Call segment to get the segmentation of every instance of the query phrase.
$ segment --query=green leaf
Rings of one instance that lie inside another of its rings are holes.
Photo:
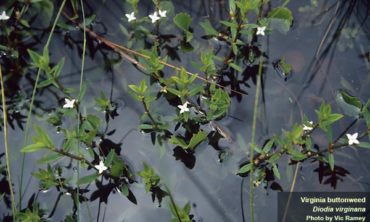
[[[275,163],[280,159],[281,155],[278,153],[276,153],[272,155],[267,161],[267,162],[271,163]]]
[[[54,162],[59,159],[63,157],[61,154],[55,153],[50,153],[52,154],[47,154],[42,157],[39,159],[37,161],[38,164],[44,164],[52,162]]]
[[[54,2],[52,1],[48,1],[42,0],[35,4],[34,4],[35,10],[37,13],[38,21],[42,24],[42,28],[46,28],[46,27],[50,26],[50,23],[53,16],[54,8]],[[34,3],[35,2],[33,0],[30,2]]]
[[[21,152],[25,153],[34,152],[48,147],[44,144],[40,142],[37,142],[37,143],[26,146],[25,147],[21,149]]]
[[[189,30],[192,20],[191,16],[189,14],[185,13],[180,13],[176,15],[173,20],[176,26],[183,30],[183,31],[187,32]]]
[[[90,23],[93,23],[96,18],[96,15],[94,14],[90,16],[85,19],[85,26],[88,26],[92,24]]]
[[[229,0],[229,7],[230,13],[235,13],[236,7],[235,0]]]
[[[242,174],[247,173],[252,169],[252,165],[253,164],[249,163],[243,166],[238,170],[237,174]]]
[[[148,192],[152,189],[151,188],[157,187],[160,181],[160,177],[155,173],[154,169],[150,167],[150,166],[145,163],[144,164],[144,168],[143,170],[139,172],[139,176],[143,178],[145,184],[145,188],[146,192]]]
[[[330,114],[326,120],[324,122],[325,125],[330,125],[335,122],[344,117],[343,116],[342,114]]]
[[[55,81],[55,80],[51,78],[46,80],[45,80],[41,82],[38,84],[37,83],[37,88],[43,88],[48,86],[56,82]]]
[[[184,140],[180,138],[175,136],[176,135],[172,135],[170,139],[169,140],[170,143],[176,145],[177,145],[185,149],[189,148],[188,147],[188,146]]]
[[[235,20],[235,22],[224,21],[220,21],[220,23],[230,28],[236,28],[234,29],[238,28],[238,25]]]
[[[209,20],[207,20],[205,21],[200,23],[200,25],[204,30],[206,34],[207,35],[216,36],[218,35],[218,31],[215,29],[213,27]]]
[[[96,180],[99,176],[99,174],[95,173],[94,174],[88,175],[80,178],[77,183],[79,185],[87,184],[91,183]]]
[[[306,155],[296,150],[292,150],[289,152],[292,156],[292,160],[297,161],[298,161],[302,160],[306,158]]]
[[[335,167],[334,162],[334,156],[331,152],[328,156],[328,161],[331,171],[335,170],[334,169],[334,165]]]
[[[207,119],[210,120],[214,120],[226,114],[226,112],[227,112],[231,102],[228,93],[221,89],[217,88],[212,93],[212,95],[209,106],[209,112],[207,112]]]
[[[38,69],[40,65],[39,65],[40,63],[41,55],[34,51],[30,49],[27,50],[30,57],[32,61],[32,65],[35,67],[38,67]]]
[[[200,143],[205,139],[207,138],[207,133],[206,133],[203,131],[199,131],[198,133],[193,135],[188,145],[188,148],[193,149]]]
[[[53,67],[51,71],[52,71],[53,77],[55,78],[59,77],[60,74],[65,62],[65,58],[63,57],[58,63],[58,64]]]
[[[116,154],[114,149],[111,149],[108,154],[104,162],[105,167],[106,166],[110,166],[111,165],[114,158],[115,158]]]
[[[280,179],[281,175],[280,177],[280,173],[278,169],[276,164],[272,164],[272,169],[275,177],[279,179]]]
[[[229,66],[233,68],[235,70],[239,72],[243,71],[242,70],[241,67],[234,63],[229,63]]]
[[[354,106],[360,109],[361,109],[362,105],[361,101],[356,97],[352,96],[345,91],[344,90],[340,90],[340,92],[339,92],[342,96],[344,101],[349,104]]]
[[[269,12],[268,17],[270,21],[270,27],[279,31],[283,33],[285,33],[289,30],[291,26],[293,21],[293,17],[292,13],[288,8],[284,7],[278,7],[273,9]]]
[[[47,147],[53,148],[54,146],[54,145],[50,137],[45,133],[41,127],[37,126],[35,126],[35,130],[37,133],[37,137],[34,137],[35,142],[39,142],[43,144]]]
[[[192,20],[191,16],[186,13],[180,13],[176,15],[173,20],[176,26],[182,30],[186,33],[186,42],[189,42],[193,37],[193,35],[189,30]]]
[[[366,148],[370,149],[370,143],[368,142],[360,142],[357,146],[362,148]]]
[[[121,192],[124,196],[128,197],[129,195],[129,189],[127,184],[122,184],[121,188],[120,189]]]
[[[344,114],[351,117],[355,117],[357,118],[361,112],[362,105],[360,100],[357,98],[350,95],[345,91],[344,90],[340,90],[336,95],[336,101],[343,111]]]
[[[96,131],[99,130],[100,124],[100,120],[101,122],[100,118],[94,115],[89,114],[88,116],[87,114],[85,125],[85,129],[92,131]]]
[[[139,127],[139,129],[144,130],[153,129],[153,125],[147,124],[140,124]]]
[[[115,157],[111,166],[111,170],[110,171],[112,176],[117,177],[119,177],[123,172],[125,168],[124,164],[122,159],[118,158],[115,154]]]
[[[268,153],[271,149],[274,143],[274,139],[270,139],[265,145],[262,150],[264,153]]]

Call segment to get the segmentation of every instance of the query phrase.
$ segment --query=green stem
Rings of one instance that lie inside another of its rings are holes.
[[[0,64],[0,77],[1,87],[2,105],[3,109],[4,137],[5,154],[6,160],[6,167],[7,171],[8,183],[10,191],[11,199],[11,205],[13,217],[13,221],[15,221],[16,210],[14,194],[12,182],[10,167],[10,159],[8,143],[8,135],[7,124],[8,126],[7,117],[7,113],[6,102],[4,86],[2,71],[2,68]]]
[[[84,73],[85,60],[86,52],[86,28],[85,15],[83,3],[83,0],[80,0],[82,14],[83,20],[83,49],[82,53],[81,70],[80,76],[79,93],[81,95]],[[78,221],[80,221],[80,210],[79,191],[79,186],[77,186],[77,193],[76,197],[77,201],[77,209]],[[80,126],[81,122],[80,115],[78,115],[78,119],[77,130],[78,140],[80,140]],[[80,177],[80,163],[81,162],[77,161],[77,177],[78,181]],[[80,141],[78,141],[78,151],[80,148]],[[78,99],[83,99],[81,98],[80,98]]]
[[[165,189],[169,196],[170,201],[172,206],[173,206],[174,210],[179,221],[180,222],[182,222],[181,218],[178,211],[177,206],[169,189],[167,186],[167,185],[164,184]]]
[[[142,103],[144,107],[144,109],[146,113],[156,128],[158,125],[157,123],[151,114],[149,109],[144,99],[142,99]]]
[[[38,83],[42,70],[39,68],[36,75],[35,84],[32,93],[31,101],[30,102],[29,111],[27,117],[25,131],[22,148],[26,145],[26,144],[28,140],[28,136],[30,125],[31,120],[31,116],[33,108],[34,100],[37,88]],[[51,30],[46,43],[44,47],[44,49],[48,47],[51,41],[52,37],[54,31],[65,4],[67,0],[63,0],[55,19]],[[24,170],[25,158],[26,154],[22,154],[21,171],[21,175],[19,189],[19,209],[23,208],[22,207],[23,183]]]
[[[255,136],[256,131],[256,127],[258,111],[259,98],[260,94],[260,89],[263,64],[263,58],[261,55],[260,57],[257,82],[255,99],[253,116],[252,131],[251,141],[250,150],[250,163],[252,163],[252,166],[250,172],[250,177],[249,186],[250,190],[249,195],[250,212],[251,216],[251,222],[254,222],[254,186],[253,182],[254,178],[253,174],[254,168],[254,164],[253,166],[254,160],[253,161],[254,156]]]

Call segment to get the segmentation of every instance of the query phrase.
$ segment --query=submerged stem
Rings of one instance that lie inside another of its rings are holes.
[[[8,142],[8,136],[7,123],[8,125],[7,118],[7,113],[6,102],[3,78],[1,64],[0,67],[0,76],[1,92],[2,100],[3,116],[4,132],[3,130],[4,136],[5,155],[6,159],[6,166],[7,172],[8,182],[11,198],[11,205],[13,217],[13,221],[15,221],[16,210],[14,194],[12,183],[11,173],[10,168],[10,160]]]
[[[258,108],[260,91],[261,80],[263,64],[263,59],[262,54],[260,57],[258,73],[256,89],[256,93],[255,98],[253,115],[252,132],[250,150],[250,163],[252,163],[252,166],[250,172],[250,177],[249,186],[250,190],[249,195],[250,212],[251,216],[251,222],[254,222],[254,187],[253,183],[254,177],[253,178],[254,164],[253,166],[254,160],[253,161],[254,156],[255,136],[256,129],[256,125],[258,112]]]

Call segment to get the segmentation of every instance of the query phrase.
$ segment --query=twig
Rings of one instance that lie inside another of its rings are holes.
[[[2,104],[3,114],[4,132],[3,130],[4,138],[5,153],[6,161],[6,165],[8,181],[9,191],[10,189],[11,203],[13,221],[15,221],[16,210],[14,194],[12,180],[10,168],[10,157],[8,143],[8,130],[7,126],[8,124],[7,117],[7,113],[6,102],[4,85],[1,64],[0,67],[0,78],[1,90]]]
[[[77,23],[77,22],[73,20],[64,12],[63,14],[72,22],[77,25],[82,29],[85,29],[88,34],[93,38],[94,38],[100,42],[103,43],[114,51],[118,53],[124,58],[126,59],[133,64],[146,72],[146,68],[139,62],[127,54],[131,54],[145,59],[150,59],[150,56],[141,53],[137,51],[133,50],[121,45],[115,43],[99,35],[93,31],[88,28],[81,27],[81,25]],[[191,76],[197,76],[195,77],[207,83],[214,84],[221,88],[226,89],[226,87],[208,80],[207,79],[196,74],[188,71],[186,69],[185,73]],[[183,69],[181,68],[161,60],[158,60],[159,63],[163,65],[173,69],[177,71],[181,71]],[[248,95],[244,93],[233,89],[230,89],[230,91],[240,95]]]

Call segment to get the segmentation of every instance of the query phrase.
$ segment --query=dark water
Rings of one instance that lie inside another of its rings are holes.
[[[365,102],[370,96],[369,59],[361,56],[369,51],[369,26],[366,22],[366,0],[360,1],[320,1],[318,10],[323,13],[313,12],[300,13],[298,9],[310,3],[305,1],[293,1],[287,5],[293,11],[294,19],[292,30],[285,34],[274,31],[264,40],[260,41],[261,46],[268,54],[268,61],[264,78],[263,93],[257,125],[257,141],[260,145],[268,138],[275,134],[281,134],[283,129],[288,130],[296,121],[300,122],[302,113],[310,119],[315,119],[315,111],[323,101],[331,103],[335,112],[340,110],[336,107],[335,96],[339,89],[346,89]],[[242,221],[242,211],[241,198],[243,198],[246,221],[249,221],[248,193],[249,187],[247,179],[242,187],[242,178],[235,175],[238,165],[247,158],[245,153],[250,140],[254,99],[255,85],[250,78],[248,82],[250,88],[243,88],[248,94],[239,101],[234,97],[227,117],[218,123],[227,129],[233,136],[234,142],[220,141],[230,147],[230,154],[222,164],[218,160],[218,151],[205,143],[195,152],[196,160],[193,169],[189,169],[173,156],[173,147],[167,144],[162,148],[153,146],[150,137],[137,130],[143,110],[142,106],[128,94],[128,85],[138,83],[144,76],[125,60],[114,65],[112,70],[104,70],[104,58],[98,53],[92,58],[88,55],[85,77],[88,87],[88,94],[83,101],[87,107],[93,107],[93,99],[103,92],[108,95],[117,103],[119,116],[109,124],[109,129],[117,130],[109,139],[122,147],[121,156],[128,162],[133,171],[137,172],[142,169],[142,163],[146,162],[154,168],[171,190],[177,203],[182,206],[189,201],[193,206],[192,213],[197,221],[211,222]],[[166,201],[161,208],[151,200],[150,194],[146,193],[142,183],[133,184],[132,190],[136,197],[138,204],[134,204],[118,193],[109,196],[108,205],[100,204],[100,220],[133,222],[150,221],[170,221],[170,213]],[[368,150],[346,148],[336,153],[336,164],[347,170],[349,174],[336,184],[336,191],[370,191]],[[104,33],[105,37],[117,43],[125,45],[125,39],[118,27],[126,11],[121,1],[95,1],[88,10],[96,12],[97,20],[94,25],[94,31]],[[195,32],[201,32],[198,22],[207,17],[216,25],[218,20],[227,18],[227,2],[219,1],[173,1],[176,12],[185,11],[193,16],[193,24]],[[79,82],[80,58],[77,50],[65,47],[63,43],[64,33],[57,33],[54,38],[50,50],[53,58],[66,57],[66,64],[63,70],[62,82],[70,87],[78,87]],[[277,191],[258,186],[255,192],[256,221],[269,221],[277,216],[276,209]],[[315,171],[319,164],[306,162],[301,165],[295,187],[295,191],[334,191],[333,186],[321,184]],[[12,170],[16,184],[20,176],[19,165],[21,158],[17,151],[23,144],[19,138],[24,132],[18,128],[11,131],[9,141],[12,147]],[[38,182],[29,175],[42,166],[35,164],[40,154],[27,155],[25,172],[27,184],[27,191],[23,199],[27,201],[38,188]],[[287,166],[287,160],[282,159],[279,166],[282,176],[279,183],[284,191],[289,190],[295,166]],[[278,75],[271,63],[282,57],[293,66],[292,76],[286,81]],[[100,202],[96,200],[81,205],[83,222],[96,220]],[[65,214],[70,213],[72,200],[69,195],[62,195],[52,221],[61,221]],[[56,201],[58,190],[51,190],[46,193],[39,193],[41,207],[49,208]],[[191,63],[198,51],[188,54],[180,54],[181,61],[169,61],[174,64],[179,64],[192,70]],[[46,106],[52,107],[59,105],[51,94],[45,93],[39,99],[45,102]],[[140,4],[140,16],[145,16],[151,12],[153,6],[146,1]],[[159,100],[153,108],[162,113],[168,112],[168,106],[164,100]],[[200,48],[207,49],[209,43],[197,36],[194,44]],[[351,123],[352,119],[346,118],[337,129],[336,136]],[[46,127],[44,121],[47,116],[34,116],[33,121]],[[68,34],[81,40],[81,31],[77,29]],[[358,31],[355,36],[349,37],[345,34],[350,28]],[[362,126],[358,123],[350,130],[354,132],[359,131]],[[320,145],[325,146],[325,139],[316,134]],[[0,215],[9,212],[4,208],[0,208]]]

